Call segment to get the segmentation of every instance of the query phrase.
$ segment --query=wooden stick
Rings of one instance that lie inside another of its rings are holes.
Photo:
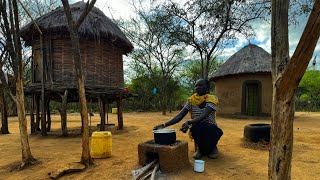
[[[151,175],[151,180],[155,180],[155,175],[157,171],[159,168],[159,163],[157,163],[157,164],[154,168]]]
[[[147,172],[153,165],[157,163],[157,161],[159,160],[155,159],[153,161],[144,167],[144,171],[143,169],[142,172],[135,178],[134,179],[134,180],[138,180],[139,179],[146,173],[147,173]]]
[[[147,179],[150,175],[151,177],[152,171],[148,171],[145,176],[140,179],[140,180],[144,180]]]

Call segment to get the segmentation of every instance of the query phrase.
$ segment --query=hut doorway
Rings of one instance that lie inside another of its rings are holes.
[[[243,83],[242,102],[242,114],[250,116],[257,116],[260,114],[261,110],[261,82],[256,80],[248,80]]]

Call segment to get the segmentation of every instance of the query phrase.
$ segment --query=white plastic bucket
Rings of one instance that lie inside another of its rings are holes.
[[[203,160],[195,160],[194,163],[194,171],[197,172],[204,172],[205,161]]]

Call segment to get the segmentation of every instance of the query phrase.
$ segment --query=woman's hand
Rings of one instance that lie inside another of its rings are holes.
[[[183,133],[186,133],[189,128],[190,128],[191,122],[189,121],[185,121],[187,122],[183,123],[180,129]]]
[[[166,127],[165,123],[158,125],[153,128],[153,130],[155,130],[162,129]]]

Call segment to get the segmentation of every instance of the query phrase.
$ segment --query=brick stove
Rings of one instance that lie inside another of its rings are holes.
[[[185,141],[178,140],[173,144],[169,145],[165,145],[155,144],[154,140],[150,140],[143,143],[140,143],[138,146],[139,164],[143,166],[155,159],[159,159],[159,164],[161,172],[166,173],[176,172],[177,171],[190,165],[188,155],[188,143]]]

